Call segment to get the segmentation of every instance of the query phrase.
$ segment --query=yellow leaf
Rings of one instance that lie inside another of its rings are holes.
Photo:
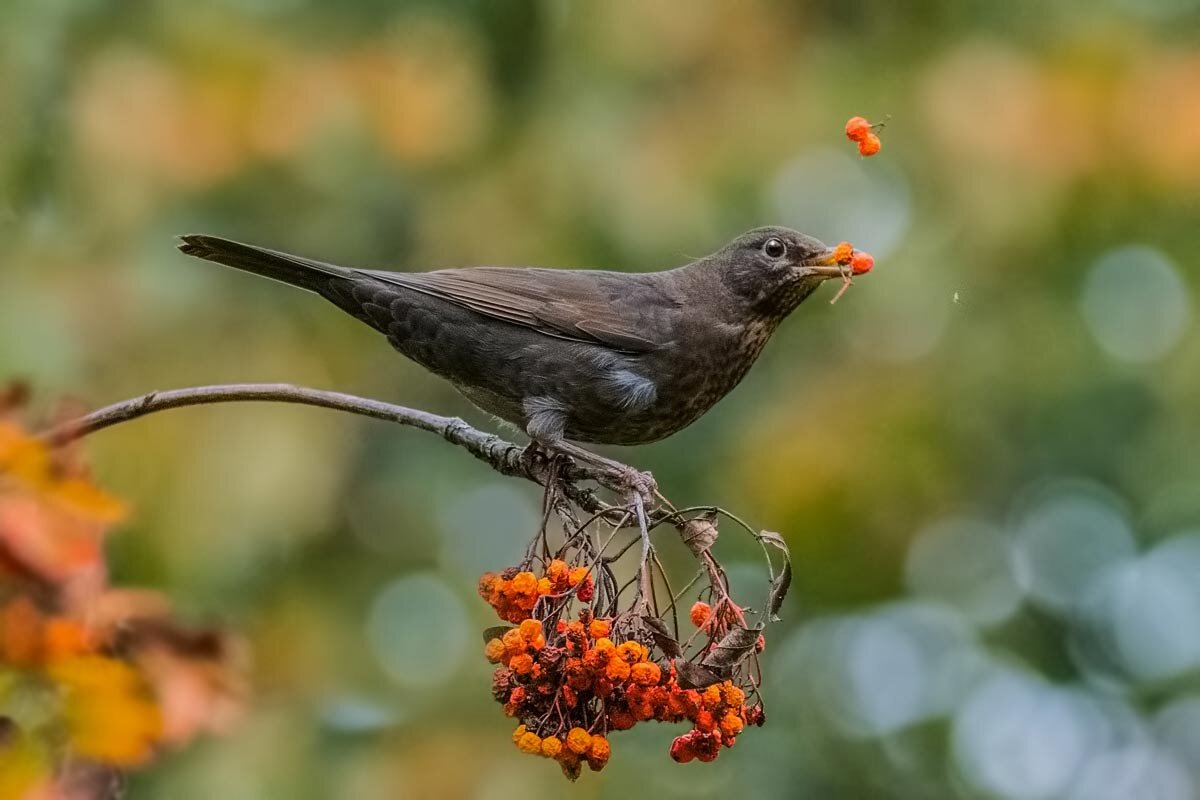
[[[162,723],[160,711],[142,675],[127,663],[100,656],[84,656],[55,663],[47,668],[47,674],[62,686],[64,693],[64,714],[67,726],[69,747],[77,754],[105,764],[128,768],[145,763],[153,753],[156,744],[161,737]]]

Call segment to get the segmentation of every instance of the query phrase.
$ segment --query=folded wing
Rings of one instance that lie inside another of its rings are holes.
[[[644,319],[648,308],[677,307],[659,286],[647,281],[629,282],[631,276],[608,272],[483,267],[466,269],[451,269],[422,273],[402,273],[359,270],[363,274],[378,280],[444,300],[486,316],[532,329],[557,338],[600,345],[624,353],[635,354],[654,351],[667,343],[655,339],[653,320]],[[631,303],[628,294],[631,289],[642,292],[651,302]]]

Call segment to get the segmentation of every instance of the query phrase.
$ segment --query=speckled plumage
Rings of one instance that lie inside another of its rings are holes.
[[[396,350],[451,382],[479,407],[526,430],[535,440],[550,443],[560,439],[612,444],[638,444],[665,438],[695,421],[742,380],[779,324],[830,275],[814,266],[828,263],[829,248],[814,239],[784,228],[762,228],[740,236],[720,251],[676,269],[644,274],[525,268],[475,268],[416,273],[392,273],[340,267],[209,236],[183,236],[183,252],[312,290],[385,335]],[[787,254],[778,258],[767,255],[768,242],[784,242]]]

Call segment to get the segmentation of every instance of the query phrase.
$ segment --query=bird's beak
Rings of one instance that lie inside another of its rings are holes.
[[[798,268],[805,277],[814,276],[819,276],[823,278],[832,278],[843,277],[845,269],[837,264],[834,248],[826,248],[822,253],[807,261]]]

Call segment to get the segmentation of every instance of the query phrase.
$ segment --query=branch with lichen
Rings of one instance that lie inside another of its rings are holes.
[[[774,620],[792,579],[786,544],[778,534],[755,530],[733,514],[713,506],[676,509],[648,480],[632,485],[627,478],[643,474],[624,465],[600,466],[517,444],[474,428],[462,420],[362,397],[284,384],[235,384],[155,392],[110,405],[46,431],[40,436],[48,445],[63,445],[100,430],[169,409],[229,402],[277,402],[310,405],[364,416],[435,433],[506,476],[524,478],[544,488],[541,523],[517,565],[481,577],[479,592],[507,624],[485,631],[485,654],[496,666],[492,694],[519,723],[513,739],[522,751],[554,759],[572,780],[585,764],[598,771],[609,759],[608,735],[643,721],[690,722],[693,729],[675,739],[670,754],[676,761],[712,761],[723,747],[732,746],[745,725],[764,722],[759,655],[766,623]],[[724,569],[712,552],[722,519],[728,521],[761,544],[769,575],[763,605],[756,610],[733,600]],[[651,532],[664,524],[675,528],[698,563],[694,576],[676,592],[651,540]],[[620,559],[640,542],[638,564],[626,581],[618,578]],[[694,597],[687,616],[693,630],[681,628],[678,607]],[[624,529],[636,529],[640,535],[623,543],[616,541]]]

